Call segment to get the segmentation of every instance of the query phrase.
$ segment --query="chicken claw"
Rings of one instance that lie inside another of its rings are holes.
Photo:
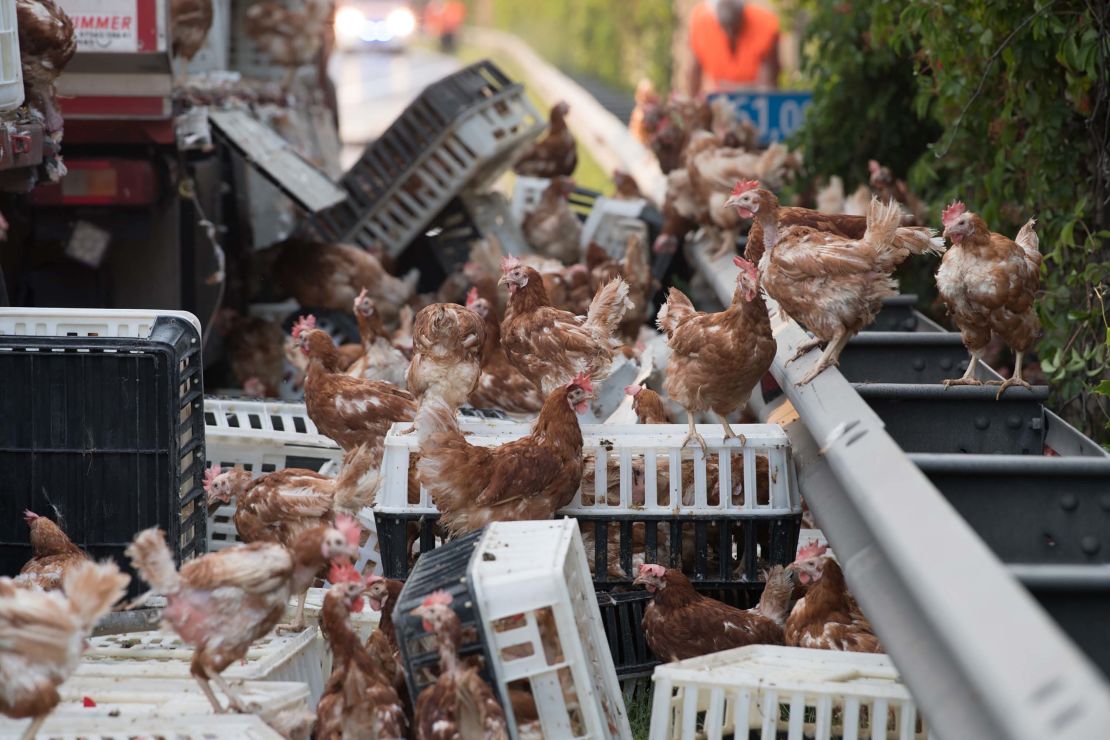
[[[995,400],[1000,400],[1005,390],[1010,387],[1015,386],[1019,386],[1028,389],[1032,389],[1032,385],[1020,377],[1014,376],[1003,381],[995,380],[987,381],[986,385],[996,385],[1000,386]]]
[[[738,440],[740,448],[744,447],[746,443],[746,437],[742,434],[738,434],[734,432],[729,422],[722,415],[718,414],[717,415],[723,429],[724,440],[734,439]]]
[[[788,365],[802,357],[810,351],[821,346],[822,342],[818,339],[814,338],[806,341],[798,345],[795,354],[784,364]]]
[[[689,430],[679,449],[685,449],[688,444],[692,441],[696,441],[702,449],[703,456],[708,457],[708,446],[704,438],[696,430],[693,414],[688,412]]]

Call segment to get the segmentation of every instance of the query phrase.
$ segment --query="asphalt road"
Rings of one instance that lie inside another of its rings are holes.
[[[341,161],[344,168],[349,167],[357,158],[365,145],[376,139],[427,85],[458,69],[460,65],[454,57],[419,49],[409,49],[400,53],[382,53],[369,51],[337,53],[331,61],[331,74],[336,86],[340,116],[340,134],[343,145]]]

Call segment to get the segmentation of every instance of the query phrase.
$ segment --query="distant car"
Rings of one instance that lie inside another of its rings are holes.
[[[385,51],[403,51],[408,41],[417,30],[417,16],[409,3],[397,0],[340,0],[336,11],[335,22],[336,41],[339,48],[344,50],[377,49]]]

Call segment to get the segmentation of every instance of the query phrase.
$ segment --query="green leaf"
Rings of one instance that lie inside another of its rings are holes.
[[[1110,396],[1110,380],[1103,380],[1097,385],[1093,388],[1093,392],[1105,396]]]
[[[979,39],[980,44],[984,46],[990,46],[993,41],[993,31],[989,28],[985,29]]]

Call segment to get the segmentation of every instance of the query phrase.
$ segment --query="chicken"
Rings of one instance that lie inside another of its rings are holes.
[[[391,677],[392,682],[402,701],[411,711],[411,700],[409,696],[405,673],[394,624],[394,611],[404,585],[402,581],[371,575],[366,578],[366,596],[372,609],[381,613],[381,617],[378,626],[367,638],[365,648],[376,667],[387,676]]]
[[[590,270],[589,275],[590,295],[595,294],[614,278],[622,278],[629,287],[628,299],[632,305],[626,312],[619,325],[620,334],[628,341],[635,342],[653,306],[652,301],[656,287],[648,259],[646,246],[642,238],[634,233],[627,237],[624,259],[620,261],[611,259],[598,245],[591,243],[587,250],[587,266]]]
[[[653,245],[653,252],[659,254],[666,253],[673,254],[683,242],[686,236],[697,227],[697,222],[703,218],[704,207],[697,202],[690,181],[689,174],[685,168],[678,168],[667,174],[667,184],[662,212],[663,222],[660,231]]]
[[[272,62],[287,69],[282,85],[283,90],[288,90],[292,84],[298,69],[314,62],[321,50],[327,24],[333,12],[333,3],[329,0],[305,0],[302,11],[293,10],[279,3],[268,0],[254,3],[247,8],[244,28],[247,35]]]
[[[112,562],[97,563],[85,559],[65,572],[60,590],[45,592],[35,589],[19,588],[10,578],[0,577],[0,713],[12,719],[32,719],[30,726],[23,732],[23,738],[34,738],[44,721],[61,699],[57,689],[76,669],[87,639],[98,621],[124,594],[131,579]]]
[[[551,108],[549,128],[543,138],[533,144],[515,164],[514,171],[517,175],[543,178],[570,177],[574,172],[578,163],[576,139],[568,128],[565,118],[569,111],[569,105],[565,102],[560,102]]]
[[[645,640],[653,652],[664,662],[671,662],[753,644],[783,645],[783,626],[786,622],[793,588],[793,572],[780,565],[773,567],[768,574],[765,587],[757,606],[748,610],[741,610],[697,593],[689,580],[681,571],[654,564],[644,564],[638,572],[633,584],[644,586],[654,596],[644,612],[642,624]]]
[[[500,323],[494,307],[488,299],[479,297],[477,289],[471,289],[467,299],[467,308],[478,314],[484,320],[485,342],[481,353],[482,361],[481,372],[476,389],[470,394],[469,403],[476,408],[498,408],[513,416],[533,416],[540,411],[544,400],[538,387],[521,373],[508,359],[500,341]]]
[[[896,203],[883,204],[872,198],[865,234],[857,240],[805,226],[783,226],[777,220],[778,202],[774,195],[753,181],[737,184],[727,204],[737,207],[742,216],[755,218],[761,223],[766,250],[760,260],[759,271],[763,287],[788,315],[802,323],[816,338],[801,345],[792,359],[796,359],[823,343],[827,346],[815,366],[798,384],[805,385],[830,366],[837,365],[839,356],[849,339],[870,323],[881,308],[883,299],[897,293],[890,273],[911,254],[944,252],[943,241],[926,229],[899,229],[900,211]]]
[[[660,106],[661,100],[651,79],[643,78],[637,85],[634,95],[635,104],[628,123],[629,130],[635,139],[646,146],[649,142],[649,133],[646,128],[645,118],[648,106]]]
[[[244,316],[233,310],[220,311],[216,329],[222,337],[233,376],[249,397],[279,398],[284,372],[284,348],[285,335],[278,323],[256,317]]]
[[[440,657],[440,673],[435,683],[426,687],[420,694],[416,702],[413,723],[417,740],[439,740],[443,738],[482,738],[486,740],[506,740],[509,736],[504,712],[493,690],[480,676],[476,668],[461,661],[458,652],[462,629],[459,618],[450,606],[454,598],[443,590],[429,594],[412,613],[420,618],[426,631],[434,634]]]
[[[683,153],[691,131],[677,111],[671,109],[667,104],[663,103],[657,105],[651,104],[645,105],[643,127],[647,135],[647,145],[655,155],[664,174],[667,174],[683,166]]]
[[[53,149],[59,150],[63,134],[63,120],[58,103],[55,83],[76,51],[77,46],[74,24],[64,10],[53,0],[16,0],[16,26],[18,34],[18,51],[21,63],[26,104],[33,114],[42,118],[46,136],[54,145]],[[59,155],[44,163],[49,182],[58,182],[67,171]]]
[[[1032,387],[1022,377],[1023,356],[1031,350],[1041,331],[1040,321],[1035,311],[1035,298],[1040,285],[1041,256],[1033,217],[1023,225],[1014,240],[990,231],[980,216],[967,210],[963,203],[955,202],[945,209],[942,219],[945,237],[951,239],[953,247],[945,254],[936,276],[938,291],[971,356],[967,370],[961,378],[944,380],[945,385],[981,385],[975,371],[993,334],[997,335],[1016,353],[1013,375],[1004,381],[987,381],[1000,386],[997,398],[1010,386]]]
[[[747,121],[741,121],[738,117],[734,102],[727,96],[717,96],[709,102],[711,121],[709,129],[725,147],[753,150],[759,146],[759,133],[753,124]]]
[[[671,420],[666,410],[661,397],[655,391],[640,385],[630,385],[625,388],[626,394],[632,396],[632,407],[637,416],[638,424],[670,424]]]
[[[726,418],[731,413],[745,406],[753,389],[770,367],[775,355],[777,345],[772,333],[767,308],[759,289],[759,275],[754,264],[735,256],[734,263],[740,268],[731,304],[723,312],[708,314],[696,311],[687,297],[676,288],[671,287],[666,304],[659,311],[656,324],[667,334],[667,343],[672,352],[668,365],[664,390],[671,399],[683,405],[688,413],[689,431],[683,445],[695,440],[707,452],[705,440],[695,429],[695,417],[698,412],[713,411],[723,425],[725,440],[737,438]]]
[[[819,555],[793,563],[789,569],[795,572],[799,581],[808,587],[805,596],[795,603],[784,626],[784,643],[792,647],[872,653],[881,653],[883,650],[870,624],[863,615],[848,592],[843,573],[838,563],[830,557]]]
[[[203,47],[213,21],[213,9],[212,0],[171,0],[170,8],[172,35],[172,52],[174,56],[188,61],[192,59]]]
[[[330,560],[357,556],[357,523],[339,529],[322,526],[301,533],[291,550],[274,543],[257,543],[220,550],[186,562],[177,571],[163,532],[155,527],[139,532],[125,552],[142,578],[167,600],[161,617],[185,643],[196,648],[190,670],[217,714],[226,711],[208,684],[213,680],[229,699],[230,707],[242,713],[250,710],[239,695],[220,675],[228,666],[244,658],[253,642],[269,633],[282,617],[291,593],[307,590],[322,567]]]
[[[472,311],[453,303],[436,303],[421,309],[416,315],[413,331],[414,355],[406,376],[408,389],[422,404],[433,397],[443,401],[454,410],[465,404],[471,393],[477,388],[482,364],[481,352],[485,341],[485,321]]]
[[[380,261],[370,253],[351,245],[308,242],[300,239],[290,239],[260,253],[260,272],[271,275],[276,283],[302,306],[348,311],[363,289],[373,300],[384,322],[389,326],[396,320],[400,307],[412,298],[419,273],[413,270],[403,280],[390,275],[383,267]]]
[[[55,590],[61,587],[67,573],[89,559],[87,554],[74,544],[58,525],[49,519],[25,509],[24,517],[30,531],[30,539],[32,547],[32,558],[20,569],[20,575],[14,580],[17,585],[32,585],[47,591]]]
[[[381,672],[373,662],[350,624],[350,613],[363,610],[366,585],[355,568],[349,562],[344,566],[332,566],[329,578],[332,586],[325,595],[320,622],[321,630],[333,654],[333,669],[317,707],[317,725],[315,737],[322,740],[403,738],[407,736],[408,723],[404,706],[392,683],[392,677]]]
[[[922,201],[909,191],[904,181],[896,179],[889,168],[881,165],[875,160],[869,160],[869,183],[873,192],[883,202],[893,200],[899,203],[903,208],[902,224],[906,226],[925,225],[927,216],[926,206]]]
[[[389,383],[352,378],[341,373],[338,363],[338,353],[332,339],[322,330],[309,329],[302,323],[298,323],[292,334],[310,360],[304,387],[306,411],[321,434],[331,438],[346,451],[363,443],[371,447],[379,446],[393,422],[412,420],[416,407],[413,396],[406,391]]]
[[[538,254],[558,260],[565,264],[573,264],[579,260],[580,254],[581,223],[569,206],[568,198],[575,188],[575,182],[568,177],[558,177],[551,181],[533,210],[524,217],[522,228],[524,236]]]
[[[568,384],[548,395],[529,436],[492,448],[472,446],[460,432],[452,409],[437,399],[422,404],[416,419],[420,456],[416,466],[420,480],[441,513],[439,521],[453,536],[479,528],[493,521],[542,520],[551,518],[557,510],[569,504],[581,483],[583,471],[582,436],[575,412],[583,413],[594,390],[588,376],[578,375]]]
[[[614,185],[614,192],[613,197],[620,200],[635,200],[644,199],[644,196],[635,178],[629,173],[623,170],[618,169],[613,172],[612,178]]]
[[[352,377],[388,382],[399,386],[404,384],[409,362],[403,352],[393,345],[391,335],[385,328],[374,302],[364,288],[354,302],[354,312],[359,326],[362,354],[347,370],[346,374]]]
[[[541,388],[545,398],[583,371],[597,383],[609,376],[614,358],[615,333],[631,303],[628,298],[629,286],[619,278],[603,286],[594,297],[585,318],[552,307],[538,272],[509,257],[504,263],[501,283],[507,285],[509,292],[509,312],[501,326],[502,345],[510,362],[526,377]]]
[[[252,479],[249,472],[239,466],[223,473],[218,466],[207,469],[205,479],[208,505],[237,503],[233,521],[240,539],[244,543],[273,542],[291,549],[302,532],[322,525],[335,526],[337,512],[354,518],[364,507],[372,505],[380,479],[381,447],[373,448],[364,445],[354,448],[346,454],[344,464],[336,478],[331,478],[310,470],[287,468]],[[299,631],[305,628],[304,610],[307,590],[296,594],[300,601],[292,624],[279,626],[282,630]]]

